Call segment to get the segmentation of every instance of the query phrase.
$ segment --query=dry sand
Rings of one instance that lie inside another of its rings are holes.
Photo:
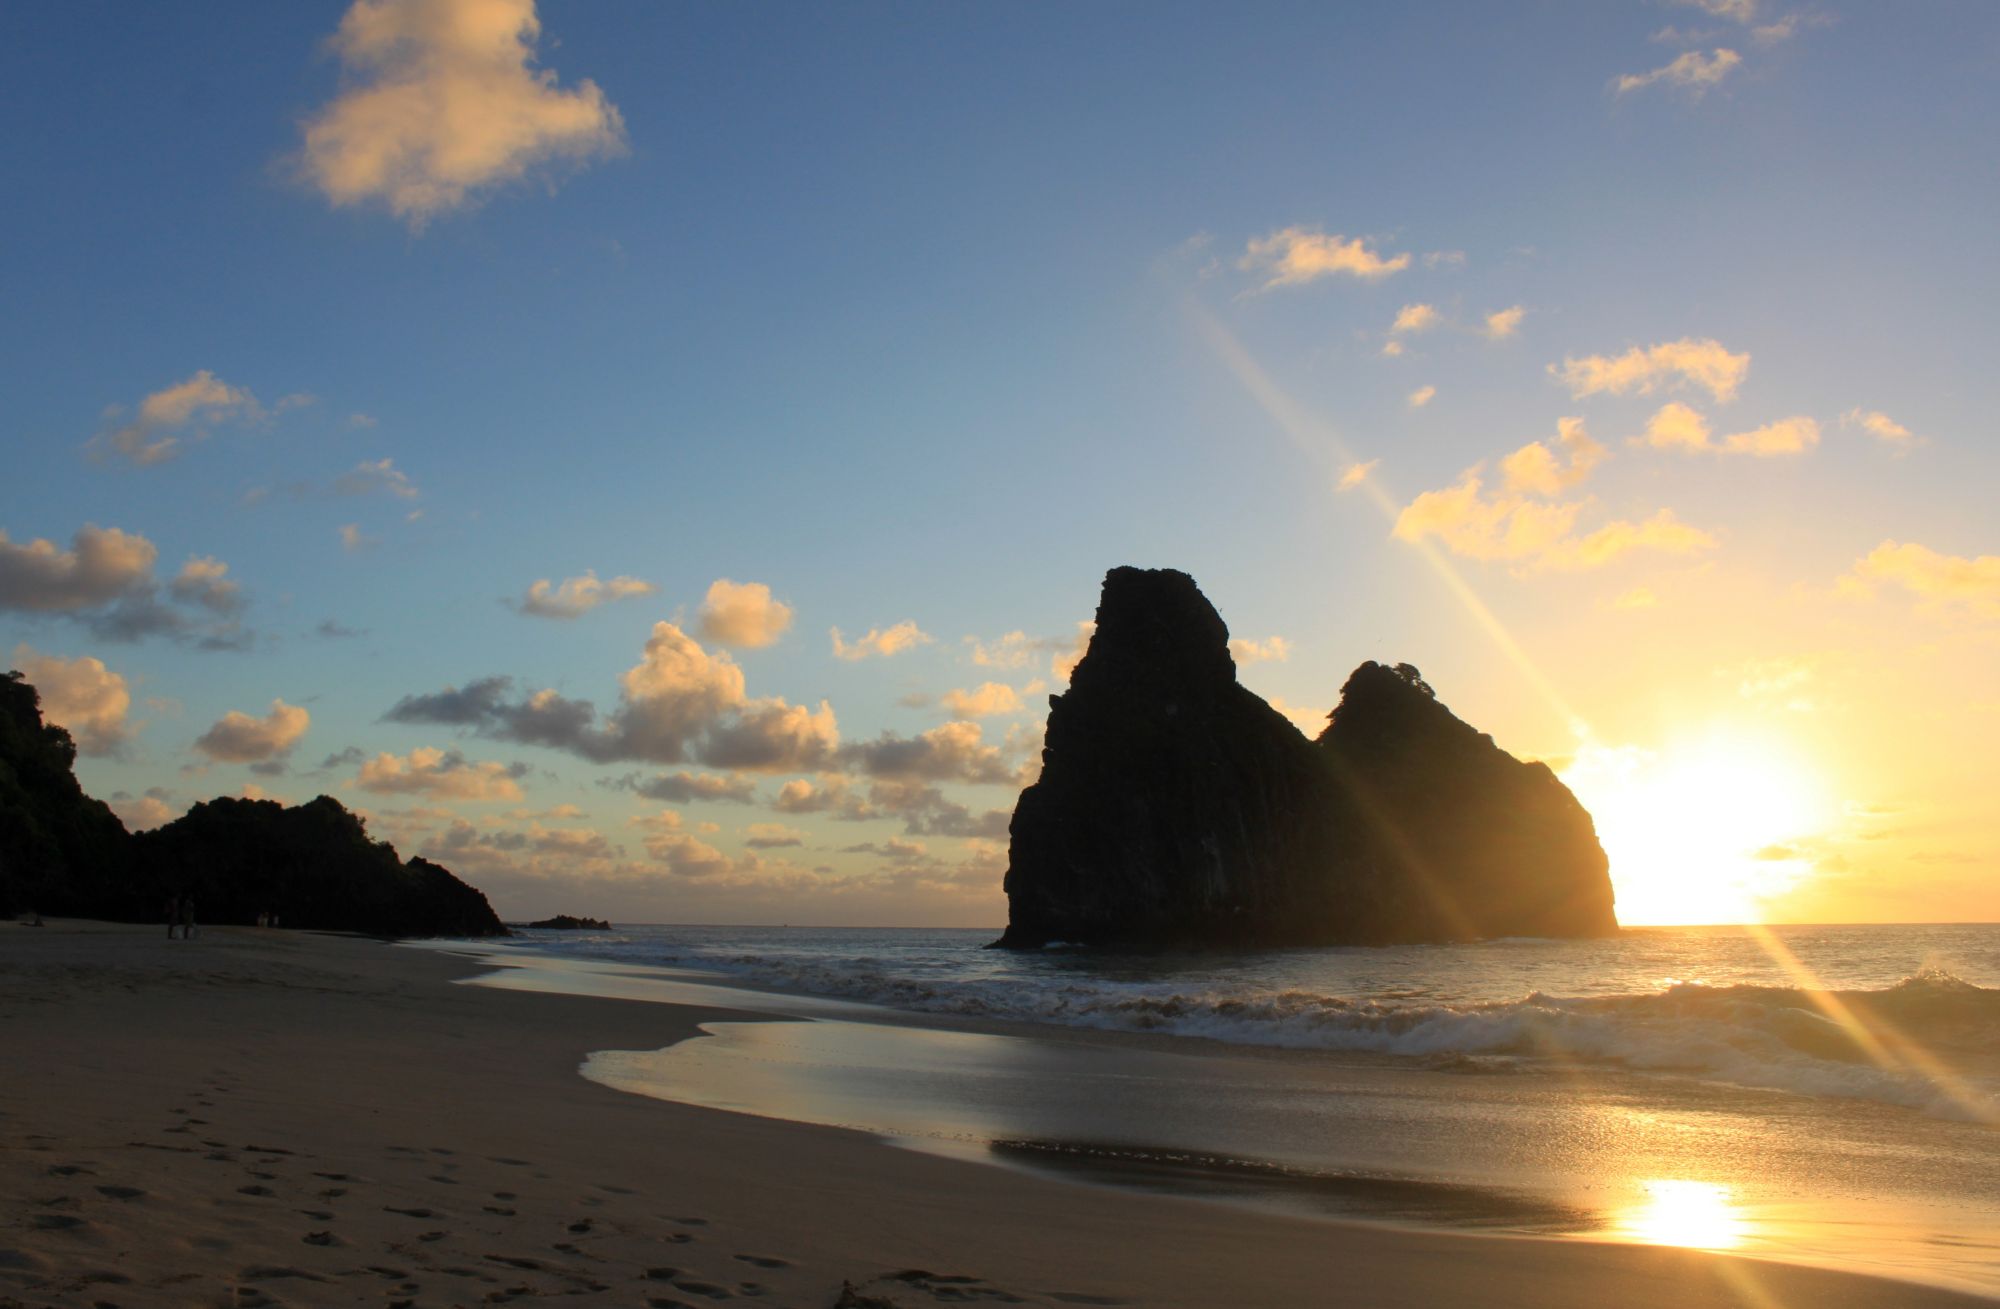
[[[1405,1231],[1277,1217],[1214,1204],[1083,1186],[888,1147],[863,1135],[675,1105],[608,1090],[575,1072],[589,1050],[662,1048],[722,1014],[657,1004],[455,986],[470,961],[351,938],[214,928],[194,942],[167,942],[161,930],[53,922],[41,930],[0,924],[0,1306],[480,1305],[548,1297],[617,1305],[710,1306],[734,1301],[817,1309],[846,1304],[1533,1306],[1792,1309],[1982,1303],[1946,1292],[1809,1269],[1665,1249]]]

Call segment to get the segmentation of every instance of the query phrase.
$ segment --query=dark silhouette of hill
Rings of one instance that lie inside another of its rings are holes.
[[[43,722],[36,690],[14,671],[0,685],[0,914],[39,913],[133,921],[159,921],[170,896],[192,896],[201,922],[248,924],[271,912],[287,927],[355,931],[387,936],[481,936],[507,933],[483,895],[437,864],[419,857],[404,862],[390,844],[369,838],[362,820],[327,795],[291,808],[273,801],[222,798],[197,804],[183,817],[152,831],[131,835],[105,804],[84,794],[73,776],[75,748],[66,730]]]
[[[1615,932],[1608,867],[1589,816],[1545,765],[1515,760],[1440,704],[1414,668],[1365,663],[1350,677],[1325,732],[1316,743],[1237,681],[1225,624],[1189,576],[1175,571],[1117,568],[1106,576],[1093,639],[1065,694],[1051,698],[1041,778],[1021,795],[1010,827],[1009,926],[999,945],[1033,947],[1056,940],[1092,944],[1350,944],[1460,940],[1509,935],[1579,936]]]

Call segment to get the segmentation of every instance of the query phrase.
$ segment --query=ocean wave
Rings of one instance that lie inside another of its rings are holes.
[[[786,957],[755,953],[653,951],[652,961],[728,974],[755,985],[845,998],[912,1011],[1207,1039],[1227,1043],[1402,1057],[1422,1067],[1465,1072],[1560,1063],[1613,1066],[1654,1074],[1690,1076],[1760,1089],[1881,1101],[1951,1118],[2000,1123],[2000,990],[1984,989],[1940,969],[1927,969],[1879,990],[1819,991],[1770,986],[1676,983],[1654,993],[1568,998],[1535,992],[1516,1000],[1479,1003],[1426,1002],[1417,997],[1352,999],[1303,989],[1176,989],[1157,978],[1133,981],[1080,973],[971,975],[956,961],[863,955]]]

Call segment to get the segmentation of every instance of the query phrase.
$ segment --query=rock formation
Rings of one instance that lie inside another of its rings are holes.
[[[561,914],[552,917],[518,925],[532,929],[579,931],[585,930],[596,931],[610,931],[610,924],[607,920]]]
[[[1499,935],[1591,935],[1615,931],[1606,862],[1588,815],[1544,764],[1521,764],[1449,713],[1410,667],[1364,664],[1349,680],[1327,730],[1315,743],[1236,680],[1226,626],[1187,574],[1119,567],[1106,576],[1093,639],[1065,694],[1051,698],[1041,779],[1021,795],[1010,826],[1009,925],[1000,946],[1033,947],[1049,943],[1233,945],[1372,943],[1471,939]]]
[[[287,927],[350,930],[388,936],[474,936],[507,934],[483,895],[438,865],[417,857],[405,863],[390,845],[370,839],[361,820],[329,796],[289,808],[274,802],[223,798],[195,805],[188,814],[154,831],[131,836],[106,805],[84,794],[73,775],[75,747],[66,730],[42,721],[38,694],[17,672],[0,679],[0,914],[37,913],[129,921],[159,921],[169,895],[193,895],[199,922],[251,924],[262,913],[275,913]]]

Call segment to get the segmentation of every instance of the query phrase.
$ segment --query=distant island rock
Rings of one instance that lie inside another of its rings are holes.
[[[1059,941],[1095,945],[1306,945],[1457,941],[1506,936],[1598,936],[1617,931],[1607,862],[1589,815],[1545,764],[1518,761],[1440,704],[1414,667],[1366,662],[1349,677],[1327,727],[1315,741],[1237,681],[1225,623],[1188,574],[1125,567],[1106,575],[1093,638],[1064,695],[1051,697],[1041,778],[1021,794],[1010,825],[1009,924],[998,946],[1032,948]]]
[[[197,804],[185,815],[155,830],[132,835],[104,803],[84,794],[74,776],[75,745],[65,730],[42,719],[37,691],[16,671],[0,679],[0,915],[25,912],[126,921],[160,921],[169,896],[192,896],[200,923],[249,924],[270,913],[287,927],[353,931],[386,937],[507,935],[483,894],[426,858],[401,859],[391,845],[368,837],[363,821],[329,796],[289,808],[274,801],[222,798]]]
[[[560,914],[552,917],[519,925],[526,928],[552,930],[580,930],[607,931],[611,930],[611,925],[607,920]]]

